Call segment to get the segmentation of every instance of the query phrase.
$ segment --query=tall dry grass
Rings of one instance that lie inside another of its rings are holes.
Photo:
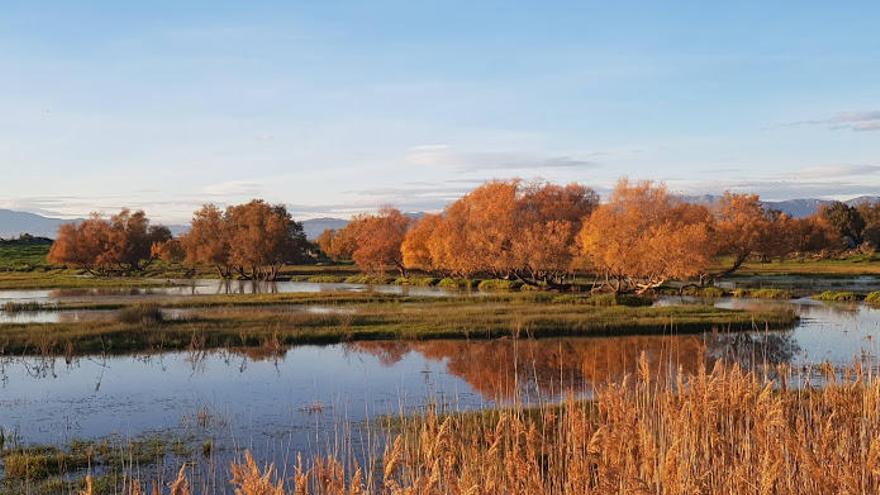
[[[274,466],[259,466],[249,454],[232,468],[231,486],[237,495],[472,494],[863,494],[880,493],[880,381],[858,366],[837,374],[828,369],[825,388],[788,389],[787,382],[800,377],[771,380],[735,366],[718,364],[711,371],[703,368],[689,375],[654,378],[644,358],[637,374],[598,390],[595,402],[586,403],[568,399],[561,405],[531,409],[519,408],[485,413],[435,414],[406,419],[389,428],[385,453],[375,466],[358,466],[349,459],[326,457],[298,461],[290,478],[281,477]],[[171,494],[188,494],[182,472]]]

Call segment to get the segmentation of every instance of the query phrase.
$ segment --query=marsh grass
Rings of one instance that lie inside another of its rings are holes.
[[[733,297],[744,298],[775,299],[779,300],[792,299],[793,295],[791,291],[785,289],[773,288],[747,289],[739,288],[732,292]]]
[[[724,331],[776,329],[791,327],[798,319],[791,309],[766,309],[758,311],[731,310],[699,305],[649,307],[641,299],[626,302],[637,306],[609,305],[588,298],[570,298],[540,293],[511,293],[472,298],[410,298],[398,296],[372,298],[361,295],[328,295],[310,298],[303,296],[300,300],[331,302],[351,297],[360,302],[339,304],[339,311],[320,312],[275,310],[270,306],[225,305],[226,298],[222,297],[189,312],[184,319],[164,319],[161,308],[155,305],[137,305],[123,308],[117,321],[85,321],[48,324],[8,324],[0,326],[0,354],[76,354],[220,348],[266,348],[305,344],[323,344],[362,340],[413,339],[480,339],[504,337],[548,337],[694,333],[712,330]],[[278,295],[244,297],[249,302],[286,299]]]
[[[116,436],[99,440],[73,440],[64,447],[41,445],[17,446],[0,451],[4,476],[0,480],[0,494],[61,494],[76,493],[87,486],[83,478],[88,472],[101,472],[100,476],[91,479],[91,493],[122,493],[121,486],[131,486],[129,473],[136,472],[141,468],[161,463],[168,455],[178,460],[192,456],[193,450],[186,439],[156,435],[126,439]]]
[[[875,291],[867,295],[865,299],[865,303],[871,306],[880,307],[880,291]]]
[[[17,302],[9,301],[2,306],[2,310],[7,313],[33,312],[42,311],[49,311],[57,308],[56,304],[47,304],[34,301],[26,302]]]
[[[852,303],[860,301],[865,297],[861,294],[849,291],[825,291],[812,297],[815,299],[821,301],[829,302]]]
[[[142,303],[124,307],[119,310],[116,316],[117,320],[121,323],[127,324],[150,325],[156,325],[161,323],[166,320],[159,305],[150,303]]]

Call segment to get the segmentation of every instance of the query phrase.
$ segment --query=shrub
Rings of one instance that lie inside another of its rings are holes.
[[[829,302],[856,302],[862,299],[862,295],[849,291],[825,291],[813,297],[814,299]]]
[[[763,289],[753,289],[748,292],[749,296],[753,298],[772,299],[791,299],[792,295],[790,291],[782,289],[772,288],[765,288]]]
[[[148,325],[161,323],[164,319],[163,313],[158,305],[154,304],[139,304],[126,307],[119,311],[117,318],[121,323]]]
[[[487,279],[480,282],[478,286],[479,290],[489,291],[498,290],[518,290],[523,285],[521,282],[501,279]]]
[[[865,301],[868,305],[880,307],[880,289],[867,295]]]
[[[716,287],[686,287],[682,292],[683,295],[706,298],[718,298],[722,297],[726,294],[723,289]]]
[[[470,279],[455,279],[447,277],[439,281],[437,284],[438,287],[450,289],[462,289],[473,288],[477,285],[477,281]]]

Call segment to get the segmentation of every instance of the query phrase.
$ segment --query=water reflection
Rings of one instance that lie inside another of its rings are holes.
[[[703,365],[711,366],[719,359],[740,364],[750,368],[756,365],[776,365],[790,362],[799,349],[790,333],[767,333],[763,334],[708,334],[701,336],[632,336],[613,338],[531,340],[500,340],[488,342],[446,341],[411,342],[360,342],[348,344],[350,349],[375,355],[385,366],[392,366],[414,352],[426,359],[443,363],[448,372],[462,379],[486,400],[509,401],[515,398],[533,400],[553,399],[570,392],[587,395],[598,386],[619,381],[636,370],[640,357],[644,355],[653,371],[661,375],[671,375],[680,369],[686,373],[694,373]]]

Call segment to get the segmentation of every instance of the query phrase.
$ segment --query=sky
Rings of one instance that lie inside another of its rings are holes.
[[[584,183],[605,194],[621,176],[662,181],[677,193],[692,194],[750,191],[774,200],[804,197],[846,198],[880,192],[880,2],[758,1],[705,2],[355,1],[27,1],[5,0],[0,18],[0,207],[68,217],[132,206],[166,223],[185,222],[195,208],[207,202],[223,205],[258,197],[289,206],[297,218],[341,217],[391,204],[405,211],[436,211],[484,180],[513,178]]]

